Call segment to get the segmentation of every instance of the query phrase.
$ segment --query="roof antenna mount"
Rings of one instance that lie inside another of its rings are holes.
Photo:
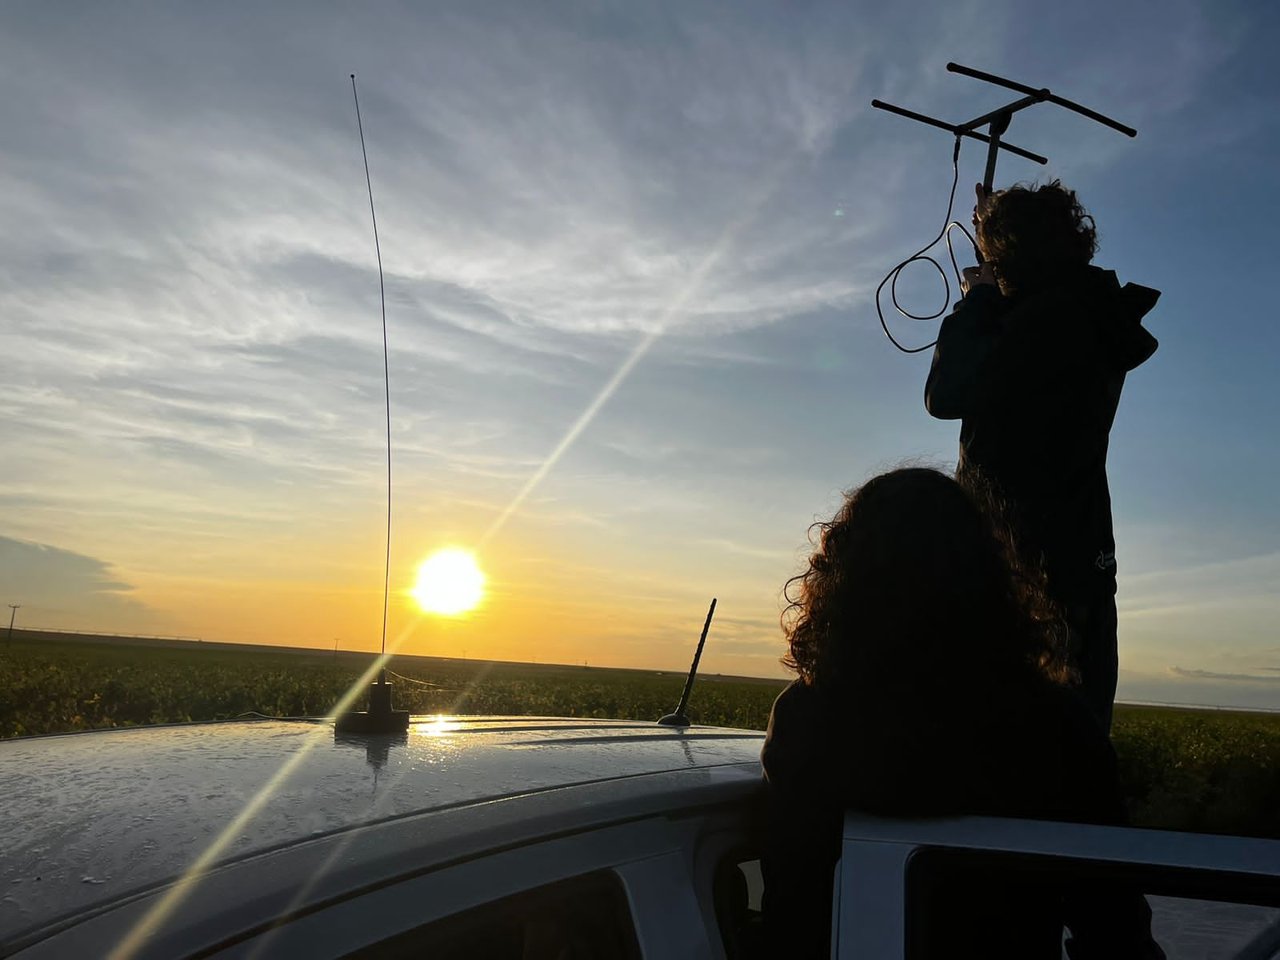
[[[717,604],[717,598],[712,598],[692,663],[679,704],[675,712],[661,717],[657,722],[662,725],[685,727],[692,725],[685,712],[697,671],[700,659],[709,629]]]

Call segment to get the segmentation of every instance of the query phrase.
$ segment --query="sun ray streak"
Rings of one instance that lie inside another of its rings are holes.
[[[282,914],[288,916],[305,904],[311,892],[334,865],[339,862],[357,835],[355,831],[349,831],[338,839],[326,859],[297,890]],[[481,663],[451,704],[446,715],[456,715],[463,709],[470,695],[494,668],[495,664],[491,661]],[[276,930],[272,930],[263,936],[247,960],[252,960],[271,955],[270,950]],[[395,781],[395,776],[374,803],[374,811],[387,807],[392,795],[391,787]]]
[[[474,548],[479,551],[500,531],[590,424],[639,362],[684,312],[687,305],[700,289],[707,276],[731,248],[738,237],[754,221],[769,198],[776,192],[785,172],[799,151],[795,149],[771,167],[738,215],[728,223],[666,309],[655,328],[645,334],[552,451],[485,531]]]
[[[741,232],[750,226],[780,183],[785,172],[800,151],[790,152],[766,172],[737,217],[729,222],[662,315],[655,329],[647,332],[544,461],[480,538],[477,550],[496,535],[585,430],[651,347],[680,317],[709,274],[731,248]],[[129,960],[157,932],[165,921],[187,898],[226,849],[316,747],[332,735],[331,725],[318,725],[289,760],[264,784],[245,806],[108,954],[108,960]],[[327,719],[332,720],[348,710],[416,626],[416,620],[396,637],[389,650],[378,656],[335,705]],[[487,669],[473,678],[454,704],[455,711],[462,706]]]
[[[336,864],[341,861],[346,852],[359,835],[358,830],[349,830],[337,837],[324,861],[300,885],[281,914],[282,918],[290,916],[306,903],[312,892]],[[378,821],[382,812],[392,810],[393,786],[403,776],[402,772],[390,774],[380,795],[374,797],[369,819]],[[261,957],[271,957],[276,934],[283,928],[283,924],[273,928],[261,936],[246,960],[257,960]]]
[[[186,899],[225,850],[319,744],[331,740],[334,731],[330,722],[315,726],[295,752],[246,804],[241,811],[191,864],[164,894],[137,922],[108,955],[107,960],[129,960],[159,929],[164,922]],[[325,719],[331,721],[350,709],[385,664],[413,631],[416,620],[394,639],[390,651],[377,656],[334,706]]]
[[[487,661],[478,668],[455,698],[450,706],[448,713],[455,716],[463,709],[472,693],[488,675],[494,667],[494,661]]]

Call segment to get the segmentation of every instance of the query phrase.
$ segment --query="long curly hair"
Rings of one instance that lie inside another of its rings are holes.
[[[977,242],[985,260],[990,261],[1002,292],[1011,295],[1045,284],[1065,271],[1088,266],[1097,250],[1097,231],[1093,218],[1080,203],[1075,192],[1065,188],[1056,179],[1044,185],[1020,184],[992,193],[978,221]]]
[[[789,650],[781,662],[811,685],[843,690],[933,678],[944,684],[969,677],[1002,675],[1026,668],[1059,683],[1070,679],[1064,638],[1057,613],[1044,593],[1042,574],[1018,556],[1011,528],[994,496],[979,478],[966,478],[964,485],[936,470],[911,466],[880,475],[850,493],[834,517],[809,529],[815,547],[806,570],[789,580],[783,592],[788,604],[781,619]]]

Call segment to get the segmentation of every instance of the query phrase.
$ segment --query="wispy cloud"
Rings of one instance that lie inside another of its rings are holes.
[[[949,58],[1041,83],[1145,127],[1139,142],[1020,114],[1018,127],[1064,169],[1091,176],[1197,118],[1249,37],[1240,14],[1182,0],[1159,16],[1108,10],[1106,32],[1089,4],[1047,13],[965,0],[930,12],[846,4],[613,7],[506,3],[485,10],[275,5],[238,11],[178,7],[140,17],[88,6],[70,19],[38,4],[3,11],[0,127],[12,133],[0,165],[0,217],[19,228],[0,235],[0,350],[7,358],[0,502],[11,508],[11,535],[118,557],[126,567],[256,570],[287,555],[312,556],[333,527],[353,534],[380,499],[382,386],[376,275],[347,73],[358,72],[387,273],[399,534],[474,540],[520,497],[520,549],[619,564],[635,594],[679,596],[708,571],[744,587],[733,600],[766,625],[806,523],[875,466],[954,446],[954,430],[929,423],[919,404],[921,361],[894,356],[881,341],[868,296],[884,272],[936,228],[949,179],[947,136],[869,110],[872,95],[942,116],[969,117],[1001,95],[941,69]],[[1253,566],[1125,579],[1126,617],[1159,632],[1193,606],[1201,630],[1212,610],[1251,611],[1242,650],[1260,647],[1277,569],[1260,560]],[[737,639],[773,653],[772,625]],[[1230,101],[1255,132],[1257,104]],[[1143,233],[1154,257],[1171,251]],[[1234,556],[1226,541],[1207,555]]]
[[[1264,673],[1227,673],[1201,669],[1188,669],[1177,666],[1170,666],[1169,673],[1175,676],[1184,678],[1221,681],[1252,683],[1275,683],[1280,682],[1280,676],[1271,675]],[[1262,667],[1261,670],[1268,671],[1280,670],[1275,667]]]
[[[1195,608],[1204,609],[1248,605],[1274,606],[1280,612],[1280,599],[1275,596],[1275,584],[1280,581],[1280,552],[1242,557],[1236,557],[1131,575],[1124,578],[1126,612],[1134,617],[1157,616]]]

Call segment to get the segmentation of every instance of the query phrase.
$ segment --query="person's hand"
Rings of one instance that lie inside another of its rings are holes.
[[[963,294],[967,295],[976,285],[996,285],[996,280],[991,262],[986,262],[978,266],[968,267],[962,269],[961,289]]]

